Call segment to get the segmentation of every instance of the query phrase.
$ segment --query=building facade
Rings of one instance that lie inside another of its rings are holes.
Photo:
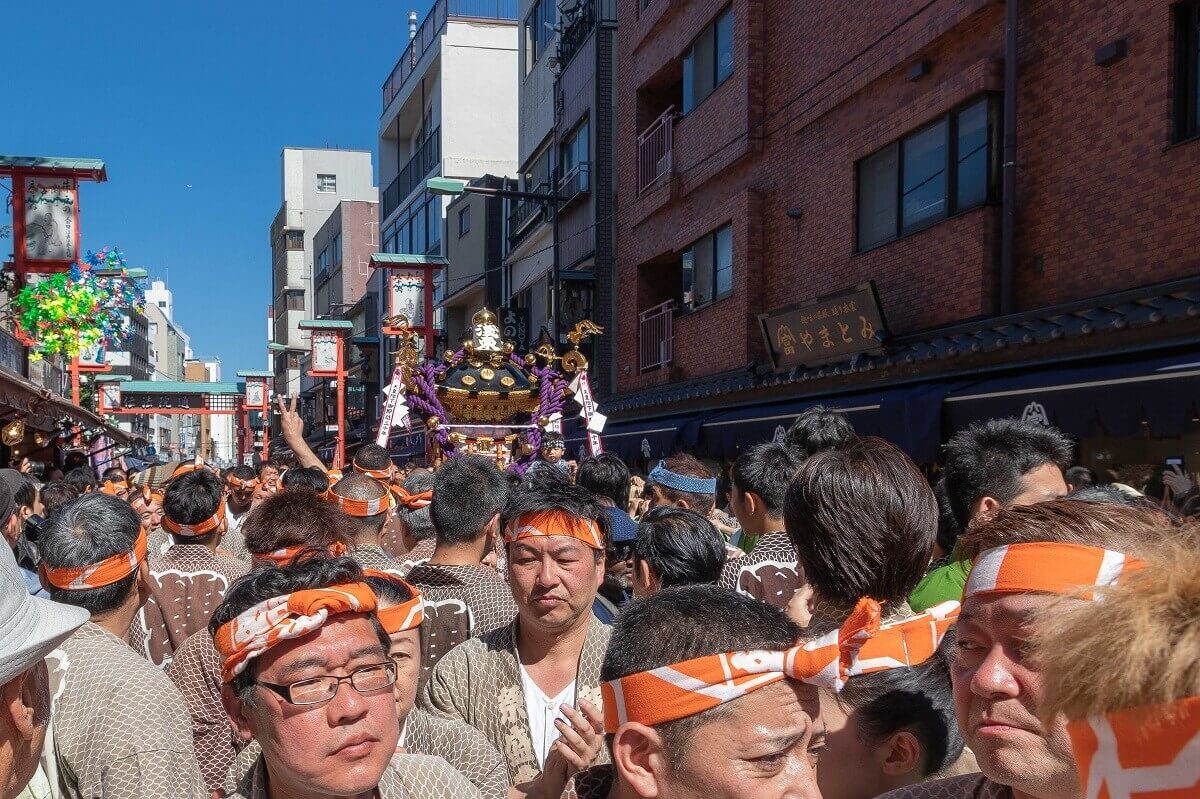
[[[148,347],[150,374],[146,379],[157,381],[181,381],[186,379],[185,365],[191,340],[173,315],[173,294],[164,281],[155,279],[145,291]],[[170,458],[183,457],[190,432],[189,427],[194,417],[178,415],[156,414],[148,416],[134,416],[133,419],[147,419],[149,426],[147,438],[155,447],[159,455]]]
[[[1093,464],[1159,457],[1158,447],[1199,447],[1192,409],[1152,401],[1148,386],[1193,379],[1186,366],[1200,337],[1196,311],[1199,231],[1187,221],[1200,205],[1195,3],[1111,2],[1100,16],[1075,3],[951,2],[817,5],[798,18],[784,4],[738,0],[719,8],[710,3],[622,0],[618,105],[618,366],[610,441],[632,456],[648,459],[673,448],[689,448],[726,458],[748,443],[778,435],[801,406],[819,401],[852,409],[858,427],[902,441],[919,460],[933,461],[943,436],[983,415],[1021,415],[1057,424],[1081,440],[1081,457]],[[1135,393],[1118,409],[1106,403],[1118,387]],[[992,384],[1020,367],[1025,385]],[[1015,36],[1006,37],[1006,13],[1014,12]]]
[[[281,205],[270,227],[269,235],[272,263],[273,324],[269,341],[274,354],[275,392],[282,394],[293,394],[300,390],[300,359],[309,349],[308,337],[298,328],[299,321],[313,317],[316,305],[314,285],[316,251],[313,243],[317,232],[342,200],[371,202],[376,199],[371,153],[367,151],[288,147],[281,154]]]

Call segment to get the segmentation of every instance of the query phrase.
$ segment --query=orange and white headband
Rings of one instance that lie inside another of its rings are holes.
[[[199,470],[212,471],[203,461],[192,461],[194,462],[182,463],[175,468],[170,479],[174,479],[186,474]]]
[[[623,677],[601,684],[606,732],[614,733],[625,723],[634,722],[652,726],[695,715],[787,678],[838,691],[850,677],[919,664],[930,657],[957,616],[959,602],[942,603],[917,616],[881,627],[881,605],[864,597],[840,629],[784,651],[758,650],[713,654]]]
[[[524,514],[511,524],[505,534],[505,543],[511,543],[525,539],[537,537],[563,536],[575,538],[594,550],[604,550],[604,545],[599,525],[595,520],[578,518],[564,511],[558,510],[543,510]]]
[[[392,474],[390,469],[371,469],[359,466],[356,462],[353,466],[353,470],[358,473],[366,475],[381,481],[388,482],[391,478]]]
[[[344,478],[343,471],[340,469],[330,469],[326,472],[330,487]]]
[[[330,488],[323,495],[325,499],[333,503],[344,513],[350,516],[361,518],[373,516],[395,509],[396,502],[394,497],[390,491],[386,491],[383,496],[370,500],[360,500],[343,497]]]
[[[150,487],[142,484],[140,492],[136,492],[130,501],[130,506],[142,505],[146,507],[156,503],[161,505],[163,498],[163,493],[153,492]]]
[[[129,490],[129,484],[125,481],[114,481],[110,479],[104,480],[98,492],[116,497],[121,489]]]
[[[410,493],[401,486],[393,486],[391,490],[395,494],[398,505],[409,510],[419,510],[427,507],[432,503],[433,493],[432,489],[416,493]]]
[[[172,534],[189,537],[203,536],[216,530],[225,519],[226,514],[224,502],[221,502],[213,515],[202,521],[194,524],[181,524],[176,522],[168,516],[164,516],[162,526]]]
[[[1071,721],[1067,726],[1085,799],[1097,799],[1105,796],[1144,799],[1177,799],[1200,796],[1200,696],[1192,696],[1161,705],[1117,710],[1101,716]]]
[[[282,641],[299,638],[320,628],[334,615],[345,613],[368,613],[377,609],[376,597],[367,584],[358,582],[315,589],[306,589],[266,600],[246,610],[219,628],[214,637],[214,646],[223,658],[222,677],[225,682],[230,682],[245,670],[249,662]]]
[[[146,557],[148,549],[148,539],[143,528],[135,540],[131,551],[118,554],[91,565],[80,567],[67,567],[49,568],[43,561],[40,571],[47,583],[62,590],[77,591],[99,588],[117,583],[135,572],[140,564]]]
[[[410,600],[385,608],[379,608],[376,612],[382,627],[390,636],[420,627],[424,620],[424,605],[421,593],[417,588],[395,574],[373,569],[364,569],[364,576],[396,583],[408,589],[412,596]]]
[[[963,593],[964,600],[979,595],[1035,592],[1076,596],[1086,599],[1094,599],[1094,592],[1080,589],[1115,585],[1129,574],[1143,567],[1145,562],[1126,554],[1097,547],[1061,542],[1017,543],[985,550],[975,560]]]
[[[316,555],[322,554],[321,549],[305,544],[277,549],[269,553],[253,554],[254,558],[273,563],[279,566],[285,566],[291,564],[296,557],[306,552],[310,552]],[[326,551],[330,557],[341,557],[347,554],[348,550],[345,544],[341,542],[335,542]]]
[[[230,488],[242,490],[254,490],[261,484],[257,478],[245,479],[240,478],[235,475],[231,474],[226,477],[226,483]]]

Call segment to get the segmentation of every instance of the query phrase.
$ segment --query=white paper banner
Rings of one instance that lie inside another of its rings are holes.
[[[403,381],[400,367],[396,367],[393,372],[391,382],[384,393],[385,404],[381,417],[376,439],[377,444],[386,448],[392,428],[397,425],[408,427],[408,412],[406,403],[403,393]]]
[[[591,390],[589,376],[584,372],[580,372],[571,383],[569,387],[581,407],[580,416],[584,421],[587,431],[588,448],[591,455],[596,456],[604,452],[602,441],[600,435],[603,431],[607,419],[603,414],[599,413]]]

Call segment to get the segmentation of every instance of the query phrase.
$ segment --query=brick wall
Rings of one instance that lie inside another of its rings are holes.
[[[781,3],[733,0],[735,74],[676,127],[672,175],[638,196],[637,135],[661,112],[662,89],[678,78],[682,52],[720,8],[709,2],[656,0],[639,16],[640,0],[622,0],[617,134],[619,329],[619,392],[735,369],[763,356],[755,315],[874,279],[892,333],[909,333],[997,312],[1000,216],[998,203],[976,208],[865,253],[855,252],[855,162],[972,98],[1003,89],[1004,3],[997,0],[872,0],[810,4],[800,16]],[[1019,310],[1072,301],[1194,273],[1200,268],[1200,180],[1200,142],[1171,147],[1171,4],[1165,0],[1050,1],[1022,4],[1016,297]],[[637,313],[664,299],[667,267],[692,240],[730,220],[734,225],[734,296],[676,319],[675,368],[639,375],[637,363]],[[1094,49],[1128,33],[1131,55],[1108,69],[1094,65]],[[930,74],[909,81],[909,68],[920,59],[932,63]]]

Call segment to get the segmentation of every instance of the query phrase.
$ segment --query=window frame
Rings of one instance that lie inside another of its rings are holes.
[[[683,314],[696,312],[731,296],[734,291],[734,273],[736,265],[733,225],[732,219],[718,226],[680,250],[681,264],[680,308]],[[689,306],[686,302],[686,293],[683,264],[690,253],[693,266],[692,289],[694,298],[696,251],[698,247],[706,244],[711,248],[711,272],[709,284],[712,294],[711,298],[702,303],[694,303]],[[730,276],[728,290],[717,293],[718,275],[723,270],[719,259],[718,242],[719,233],[729,230],[730,252],[730,262],[727,270]]]
[[[316,189],[317,193],[328,193],[337,194],[337,174],[317,173],[316,178],[317,185]],[[329,188],[325,188],[328,184]]]
[[[722,86],[736,71],[736,56],[734,52],[733,31],[733,5],[729,4],[716,14],[710,21],[693,39],[682,54],[682,95],[680,103],[681,117],[685,117],[698,108]],[[711,61],[712,69],[712,86],[703,97],[696,98],[694,88],[692,104],[689,108],[686,103],[689,68],[689,62],[694,64],[696,59],[695,54],[696,48],[710,32],[712,45]],[[719,51],[717,35],[721,20],[728,16],[729,20],[730,41],[729,46],[732,58],[732,62],[728,73],[722,77],[719,68],[720,60],[718,56]]]
[[[1181,143],[1200,137],[1200,0],[1190,0],[1172,5],[1172,15],[1174,46],[1174,60],[1172,80],[1172,139],[1174,143]]]
[[[334,234],[331,241],[331,266],[334,270],[342,265],[342,244],[341,233],[339,232]]]
[[[471,204],[468,203],[458,210],[458,236],[460,239],[471,232]]]
[[[865,253],[922,231],[974,209],[996,203],[999,199],[1000,158],[1002,118],[1001,94],[994,92],[985,92],[973,96],[860,158],[854,163],[854,254]],[[943,212],[911,226],[906,226],[904,220],[904,169],[905,143],[943,124],[945,125],[944,158],[945,189],[943,195]],[[863,195],[862,168],[864,163],[895,147],[896,165],[894,176],[895,216],[894,236],[868,245],[862,245],[862,223],[861,204]],[[959,185],[959,121],[963,114],[981,103],[985,104],[987,144],[985,194],[981,201],[962,205],[958,203]]]
[[[528,77],[549,48],[549,44],[554,35],[553,28],[558,22],[558,13],[557,0],[537,0],[522,22],[521,44],[523,71],[523,77]]]
[[[285,292],[285,311],[305,311],[304,298],[304,291],[299,289],[287,289]],[[299,297],[299,307],[293,307],[293,297]]]

